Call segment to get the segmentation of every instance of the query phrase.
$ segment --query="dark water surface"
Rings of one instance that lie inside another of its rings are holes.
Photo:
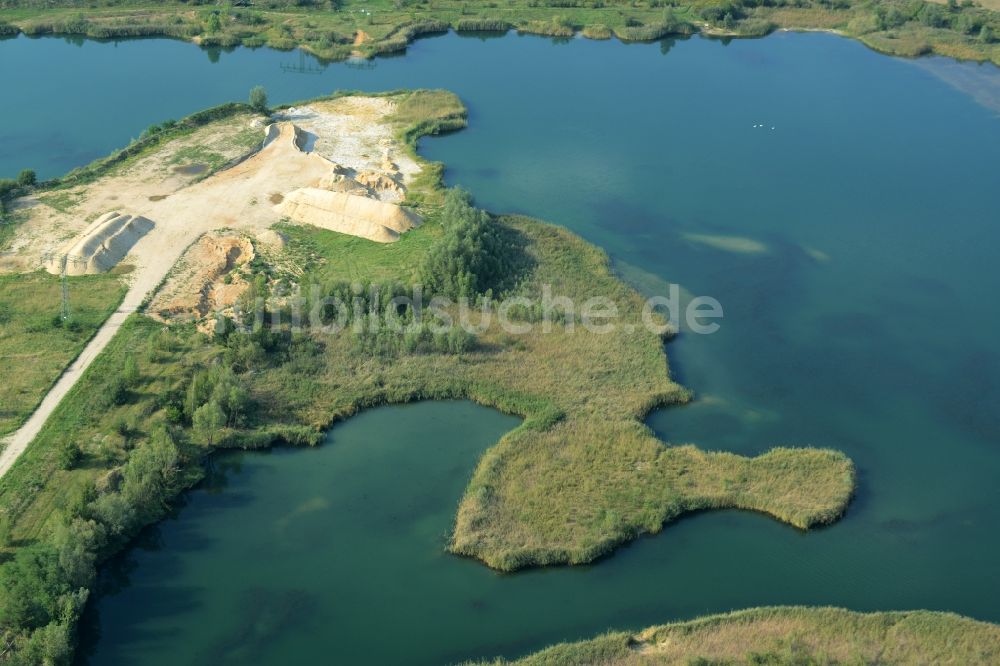
[[[877,55],[854,42],[812,33],[724,43],[702,39],[635,46],[577,40],[562,44],[530,36],[483,40],[450,36],[417,42],[406,55],[359,69],[336,63],[315,76],[291,73],[300,56],[266,50],[211,53],[180,42],[149,40],[111,44],[20,38],[0,42],[0,176],[30,165],[49,177],[109,152],[153,123],[245,95],[253,84],[264,84],[277,103],[353,88],[443,87],[457,92],[470,107],[470,129],[423,143],[422,153],[447,163],[449,182],[463,185],[490,210],[525,212],[569,227],[609,251],[622,272],[652,291],[677,282],[692,294],[715,296],[726,308],[722,329],[712,336],[683,335],[669,350],[674,373],[700,397],[688,407],[657,412],[649,422],[665,440],[753,454],[778,444],[808,444],[842,449],[859,465],[861,490],[844,521],[805,535],[761,516],[731,512],[697,515],[622,550],[595,566],[503,576],[441,552],[456,504],[477,456],[517,421],[462,402],[378,409],[338,426],[320,449],[224,457],[215,484],[190,494],[185,507],[106,571],[105,580],[129,583],[102,596],[88,627],[95,663],[302,661],[438,663],[494,654],[514,655],[552,642],[733,608],[776,603],[834,604],[856,609],[941,608],[1000,622],[1000,483],[1000,369],[997,248],[1000,237],[1000,124],[997,68],[937,60],[905,61]]]

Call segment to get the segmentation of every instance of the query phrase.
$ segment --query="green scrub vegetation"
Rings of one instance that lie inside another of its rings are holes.
[[[506,664],[521,666],[576,666],[598,664],[605,666],[677,665],[749,665],[892,664],[935,663],[962,664],[993,664],[1000,656],[1000,627],[947,613],[925,611],[860,613],[832,608],[774,607],[751,609],[653,627],[638,633],[614,632],[591,640],[557,645],[515,661],[499,660],[491,663],[495,666]]]
[[[165,325],[140,314],[132,316],[51,416],[36,439],[0,483],[0,536],[6,561],[0,569],[0,645],[13,663],[65,662],[72,653],[74,628],[99,562],[123,546],[140,528],[166,515],[172,499],[202,476],[204,460],[215,448],[318,444],[331,424],[373,405],[428,399],[467,398],[525,419],[482,457],[462,499],[448,548],[502,570],[549,564],[589,562],[642,533],[656,532],[683,512],[713,508],[738,508],[763,512],[803,529],[840,517],[855,489],[852,461],[831,450],[779,448],[754,458],[661,443],[641,421],[652,407],[686,402],[689,394],[669,378],[662,334],[643,324],[643,300],[610,271],[608,256],[566,230],[521,217],[495,217],[474,208],[465,194],[440,188],[440,165],[430,165],[408,196],[426,221],[395,244],[382,245],[310,227],[289,227],[288,262],[255,261],[249,266],[251,290],[238,306],[248,314],[258,297],[266,303],[260,325],[244,331],[222,317],[211,336],[197,332],[192,324]],[[509,314],[532,330],[513,333],[493,317],[471,332],[457,325],[457,304],[442,308],[435,321],[418,321],[415,305],[383,308],[388,297],[411,293],[406,286],[424,277],[430,295],[469,297],[477,307],[496,297],[527,299]],[[412,147],[419,134],[464,126],[464,113],[453,94],[426,91],[396,94],[398,138]],[[563,303],[548,323],[541,320],[538,303],[546,289],[577,304],[601,296],[618,310],[614,325],[602,332],[580,325],[579,314]],[[287,324],[308,293],[360,302],[336,331],[325,330],[336,313],[323,310],[300,329]],[[384,326],[392,318],[405,326],[399,333]]]
[[[779,29],[817,29],[834,31],[860,40],[878,51],[908,57],[932,53],[963,59],[1000,62],[1000,17],[992,1],[935,3],[918,0],[842,0],[836,3],[818,0],[578,0],[513,0],[503,3],[480,3],[460,0],[271,0],[246,6],[235,3],[218,6],[184,2],[152,3],[129,0],[111,0],[100,7],[81,8],[76,2],[43,2],[39,0],[6,0],[0,4],[0,36],[23,32],[30,35],[65,34],[101,39],[160,36],[194,40],[206,47],[265,46],[288,50],[300,46],[325,59],[336,60],[358,55],[365,57],[402,50],[417,36],[449,30],[503,32],[510,29],[560,38],[570,37],[579,30],[587,37],[603,39],[615,36],[624,41],[646,41],[698,32],[719,37],[759,37]]]

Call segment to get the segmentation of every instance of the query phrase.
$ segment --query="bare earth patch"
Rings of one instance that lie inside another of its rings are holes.
[[[234,269],[254,259],[255,251],[250,238],[234,232],[210,232],[199,239],[183,256],[168,279],[147,308],[147,313],[162,320],[175,319],[199,320],[210,312],[230,310],[249,285],[239,272]]]

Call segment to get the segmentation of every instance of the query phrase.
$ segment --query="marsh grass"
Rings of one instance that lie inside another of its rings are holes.
[[[502,19],[478,18],[472,19],[460,19],[455,25],[456,30],[462,32],[475,32],[479,31],[497,33],[505,33],[513,27],[510,23]]]
[[[576,32],[576,26],[573,21],[561,15],[557,15],[543,20],[529,20],[517,25],[518,32],[526,34],[533,34],[552,37],[563,38],[570,38],[574,36]]]
[[[610,39],[613,35],[612,30],[607,26],[603,24],[587,25],[581,32],[585,38],[597,40],[605,40]]]
[[[854,663],[873,664],[994,664],[1000,657],[1000,627],[948,613],[924,611],[860,613],[834,608],[764,607],[711,616],[649,628],[637,634],[614,632],[586,641],[559,644],[515,661],[495,660],[493,666],[575,666],[598,663],[604,666],[744,664],[809,665]]]
[[[509,336],[496,325],[479,334],[477,350],[457,355],[414,355],[385,360],[357,355],[347,336],[325,338],[323,356],[308,363],[309,371],[278,365],[255,373],[251,383],[264,421],[290,425],[305,423],[319,431],[367,406],[420,399],[467,398],[523,417],[526,421],[483,456],[461,502],[451,545],[453,552],[478,558],[502,571],[543,564],[589,562],[639,534],[659,531],[665,523],[687,511],[731,507],[760,511],[802,528],[836,520],[853,492],[853,466],[841,453],[814,449],[776,449],[753,460],[727,453],[709,453],[690,446],[665,446],[640,421],[654,406],[686,402],[689,393],[669,379],[661,338],[640,325],[640,297],[611,274],[606,256],[567,231],[521,217],[503,217],[496,222],[521,239],[526,258],[512,294],[538,297],[543,283],[576,302],[603,295],[618,303],[623,325],[608,335],[598,335],[577,327],[555,326],[552,331]],[[366,259],[383,251],[373,243],[346,259],[347,240],[330,232],[289,230],[290,240],[314,257],[303,279],[405,280],[412,276],[422,241],[408,248],[396,243],[400,265]],[[431,236],[437,223],[432,217],[420,231]]]

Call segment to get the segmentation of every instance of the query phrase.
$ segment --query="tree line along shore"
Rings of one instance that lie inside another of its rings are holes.
[[[1000,9],[996,0],[955,0],[928,2],[921,0],[559,0],[507,0],[503,2],[470,2],[462,0],[239,0],[221,5],[202,1],[153,3],[128,0],[110,0],[87,8],[66,0],[5,0],[0,3],[0,36],[54,34],[102,39],[160,36],[190,40],[207,47],[264,46],[280,49],[302,48],[328,61],[402,51],[416,37],[454,29],[462,32],[501,33],[511,30],[565,39],[578,34],[595,39],[616,38],[626,42],[647,41],[699,33],[723,39],[764,36],[776,30],[824,30],[855,38],[880,52],[902,56],[937,54],[962,59],[1000,63]]]

